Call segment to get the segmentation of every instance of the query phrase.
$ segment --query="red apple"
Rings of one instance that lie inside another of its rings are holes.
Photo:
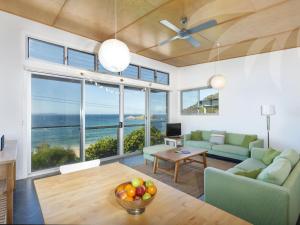
[[[136,195],[139,196],[143,196],[146,190],[145,186],[143,185],[136,188]]]
[[[141,186],[144,190],[146,193],[146,189],[145,185],[141,185]]]

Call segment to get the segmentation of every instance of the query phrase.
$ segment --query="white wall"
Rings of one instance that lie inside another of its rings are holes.
[[[179,92],[177,92],[176,109],[176,121],[182,122],[184,133],[197,129],[205,129],[224,130],[234,132],[257,134],[262,138],[266,138],[266,119],[260,115],[260,106],[263,104],[273,104],[276,106],[277,114],[271,118],[271,146],[282,149],[293,148],[300,152],[300,52],[300,48],[292,49],[257,55],[221,61],[217,64],[217,72],[221,73],[226,77],[227,83],[225,88],[220,91],[220,114],[217,116],[188,116],[180,115]],[[210,77],[214,72],[214,63],[208,63],[199,65],[184,67],[180,68],[178,73],[177,88],[179,90],[197,87],[206,86]]]
[[[28,68],[35,68],[42,69],[44,64],[39,62],[25,61],[25,36],[31,36],[77,49],[96,52],[99,48],[99,43],[79,36],[25,19],[4,12],[0,12],[0,104],[0,133],[4,133],[7,139],[18,139],[17,179],[25,178],[29,172],[28,164],[30,149],[30,143],[28,143],[28,132],[30,129],[30,124],[28,124],[28,120],[30,109],[30,100],[27,98],[30,87],[29,73],[24,71],[24,64]],[[132,63],[153,68],[170,73],[170,78],[171,86],[173,86],[173,75],[176,71],[176,67],[172,66],[134,54],[132,54]],[[49,64],[46,69],[52,72],[65,73],[79,75],[80,70],[67,68],[64,66],[60,66]],[[94,78],[111,82],[119,82],[119,78],[107,75],[107,76],[94,73],[86,73],[86,75]],[[124,83],[146,86],[150,85],[146,82],[125,79]],[[153,84],[153,87],[161,88],[164,85],[159,85]],[[174,117],[171,111],[170,118]],[[171,93],[170,99],[174,98]]]

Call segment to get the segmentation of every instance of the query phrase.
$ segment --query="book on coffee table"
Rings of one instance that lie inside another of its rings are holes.
[[[179,149],[175,151],[177,152],[176,153],[186,154],[190,154],[191,152],[187,150],[182,149],[184,150]]]

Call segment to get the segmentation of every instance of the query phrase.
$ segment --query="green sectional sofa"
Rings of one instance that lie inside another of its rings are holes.
[[[253,148],[251,151],[251,158],[244,161],[229,170],[225,171],[210,167],[206,168],[204,178],[204,187],[205,201],[217,207],[248,221],[256,225],[296,225],[300,212],[300,164],[299,157],[293,157],[292,160],[297,159],[290,168],[291,170],[286,175],[281,185],[260,180],[259,175],[269,169],[273,173],[272,177],[274,178],[274,162],[276,165],[276,157],[271,164],[267,166],[263,162],[264,155],[267,149],[259,148]],[[264,169],[259,174],[257,179],[236,175],[237,171],[247,171],[259,169]],[[269,168],[273,165],[272,170]],[[277,174],[283,174],[277,172]]]
[[[244,160],[250,157],[250,150],[254,147],[264,147],[264,141],[261,139],[257,139],[257,135],[249,135],[245,134],[229,133],[225,132],[225,144],[210,144],[210,138],[213,131],[206,131],[202,130],[196,132],[201,132],[201,141],[199,137],[197,140],[193,140],[191,134],[184,135],[184,146],[191,147],[197,147],[207,149],[209,154],[229,158],[240,160]],[[248,142],[252,139],[253,141]]]

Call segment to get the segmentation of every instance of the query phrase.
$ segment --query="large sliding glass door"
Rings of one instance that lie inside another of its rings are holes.
[[[145,111],[146,113],[145,104],[145,92],[144,88],[137,88],[125,87],[124,90],[124,154],[132,152],[139,150],[142,150],[145,145]]]
[[[31,83],[32,107],[32,114],[31,118],[32,122],[31,139],[32,150],[31,153],[31,170],[34,171],[56,167],[65,164],[75,162],[80,160],[80,113],[81,99],[80,95],[81,91],[81,85],[80,81],[67,79],[43,77],[38,75],[33,75]]]
[[[164,142],[164,137],[166,134],[166,124],[168,121],[168,93],[167,91],[155,90],[150,90],[150,121],[150,143],[151,145],[160,144]]]
[[[126,154],[142,150],[144,146],[162,143],[166,128],[167,118],[167,99],[168,93],[164,91],[118,85],[103,84],[82,80],[75,80],[68,78],[54,77],[50,77],[43,75],[32,75],[31,89],[32,103],[32,112],[31,143],[32,147],[31,156],[31,172],[46,169],[53,168],[70,163],[114,156],[121,154]]]
[[[89,160],[108,157],[113,156],[118,154],[118,145],[119,123],[119,86],[111,85],[106,85],[88,82],[86,82],[85,87],[85,156],[85,160]]]

